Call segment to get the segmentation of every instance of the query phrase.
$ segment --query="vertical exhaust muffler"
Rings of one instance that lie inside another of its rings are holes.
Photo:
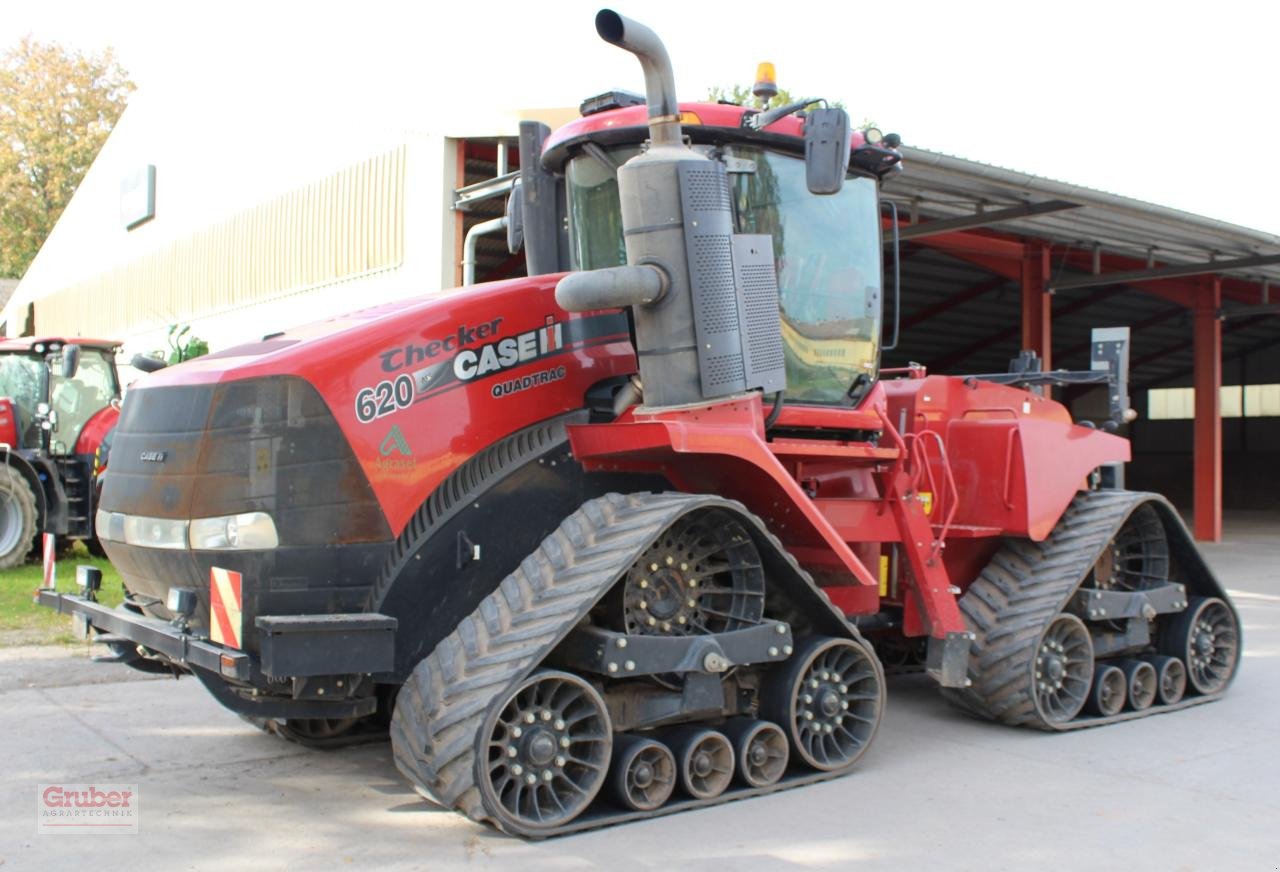
[[[692,404],[758,387],[772,392],[785,386],[771,237],[735,235],[727,174],[723,165],[685,146],[672,69],[665,47],[651,29],[609,10],[601,10],[596,17],[597,32],[606,41],[634,53],[645,75],[649,130],[649,146],[618,169],[618,184],[628,266],[573,274],[562,279],[556,290],[557,303],[569,311],[630,306],[646,408]],[[743,286],[740,268],[766,266],[770,281]],[[776,341],[761,343],[757,354],[744,343],[744,336],[770,334]]]

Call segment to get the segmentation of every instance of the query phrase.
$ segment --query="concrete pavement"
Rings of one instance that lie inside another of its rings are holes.
[[[262,734],[218,706],[194,680],[151,679],[120,667],[86,663],[48,649],[12,649],[0,659],[0,732],[6,752],[0,764],[0,870],[15,869],[425,869],[492,868],[528,870],[609,869],[973,869],[1275,870],[1280,863],[1280,519],[1262,515],[1229,523],[1224,543],[1204,550],[1233,594],[1245,623],[1245,660],[1227,699],[1178,713],[1063,735],[1046,735],[973,721],[947,708],[927,679],[912,677],[891,682],[888,711],[875,744],[853,775],[835,781],[691,813],[543,842],[513,840],[422,801],[401,780],[385,743],[333,752],[309,751]],[[112,836],[36,836],[36,784],[54,782],[138,783],[141,796],[140,834]]]

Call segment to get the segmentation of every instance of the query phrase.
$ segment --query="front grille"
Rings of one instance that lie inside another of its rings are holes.
[[[100,508],[105,510],[158,518],[203,518],[255,511],[267,512],[274,519],[282,547],[382,542],[392,539],[386,520],[351,447],[316,390],[302,379],[281,376],[211,385],[144,388],[130,392],[116,432]]]
[[[103,544],[130,592],[149,614],[169,619],[163,602],[171,586],[195,589],[200,603],[192,622],[197,633],[207,630],[210,567],[242,572],[244,649],[258,650],[254,619],[259,615],[347,612],[365,609],[370,585],[382,567],[392,541],[389,527],[365,476],[340,428],[313,387],[295,377],[269,377],[215,385],[138,388],[128,394],[114,439],[100,505],[101,510],[145,517],[188,519],[261,511],[272,515],[280,539],[277,549],[204,551],[165,550],[108,541]]]

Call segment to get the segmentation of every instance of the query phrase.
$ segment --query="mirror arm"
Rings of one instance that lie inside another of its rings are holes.
[[[803,109],[812,104],[826,101],[822,98],[806,98],[764,111],[748,117],[747,123],[753,130],[761,130],[785,117]]]

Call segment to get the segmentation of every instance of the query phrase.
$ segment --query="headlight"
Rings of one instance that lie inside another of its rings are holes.
[[[279,543],[277,532],[272,518],[264,512],[253,512],[226,516],[193,520],[190,525],[189,542],[192,550],[255,550],[276,548]]]
[[[98,510],[95,517],[95,534],[99,539],[120,542],[124,542],[124,523],[125,515],[120,513]]]
[[[151,518],[99,510],[95,516],[96,532],[99,538],[138,546],[167,549],[216,550],[246,550],[275,549],[280,543],[272,516],[262,512],[244,513],[189,521]]]
[[[162,519],[125,515],[124,519],[123,530],[125,544],[164,549],[186,549],[188,542],[188,522],[183,520]]]

